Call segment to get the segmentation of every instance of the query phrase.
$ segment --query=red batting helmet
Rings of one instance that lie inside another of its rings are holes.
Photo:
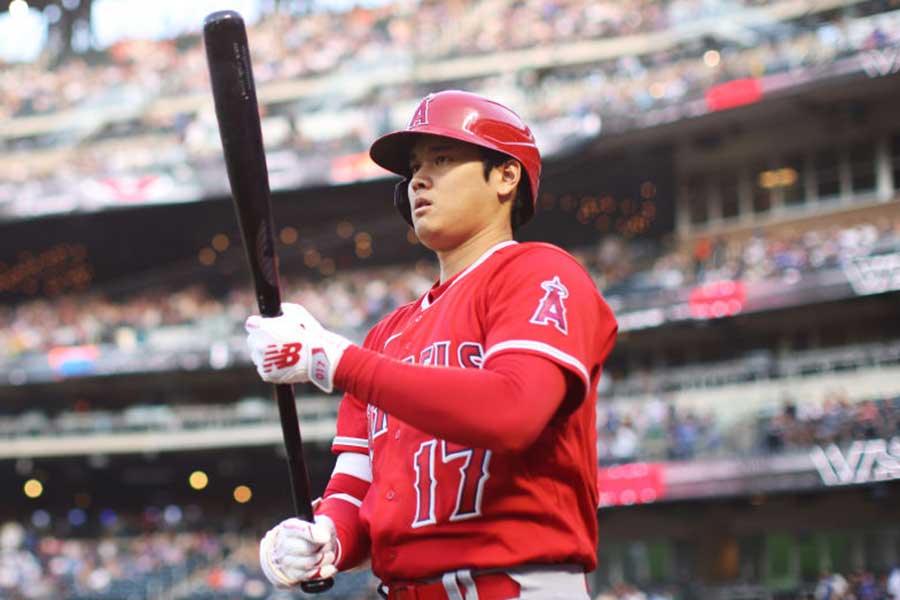
[[[380,166],[405,178],[395,189],[395,205],[405,220],[412,225],[407,186],[410,175],[409,164],[409,155],[416,138],[423,133],[451,138],[503,153],[519,161],[525,173],[529,186],[530,197],[525,199],[519,224],[526,222],[534,215],[541,170],[541,158],[531,131],[518,115],[506,106],[474,93],[455,90],[451,90],[427,95],[419,104],[406,130],[390,133],[377,139],[370,148],[370,157]]]

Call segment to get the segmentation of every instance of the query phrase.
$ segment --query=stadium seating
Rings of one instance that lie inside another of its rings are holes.
[[[695,476],[696,490],[671,502],[680,513],[635,512],[634,523],[650,532],[616,525],[629,501],[601,502],[601,567],[590,582],[597,600],[817,598],[841,576],[810,571],[825,564],[842,571],[859,599],[887,586],[888,558],[900,556],[890,469],[859,473],[852,452],[873,441],[894,452],[900,440],[900,340],[888,314],[883,330],[828,322],[833,316],[888,309],[897,291],[868,289],[858,263],[899,254],[900,131],[887,131],[879,112],[851,94],[857,81],[887,79],[896,71],[900,24],[896,0],[834,0],[638,1],[424,0],[418,3],[386,1],[337,10],[298,10],[293,2],[251,24],[250,33],[273,190],[287,191],[381,177],[362,156],[373,137],[404,124],[412,105],[427,91],[453,85],[508,100],[532,123],[543,153],[554,169],[607,139],[641,156],[665,125],[681,126],[678,143],[734,153],[745,173],[734,181],[750,211],[714,216],[709,192],[725,180],[720,164],[676,165],[677,187],[695,191],[704,208],[696,215],[677,214],[676,231],[645,237],[609,233],[584,220],[595,241],[566,248],[586,267],[619,318],[623,352],[610,357],[597,398],[599,472],[616,475],[663,465],[670,475]],[[45,498],[18,505],[24,478],[70,469],[73,477],[105,479],[112,447],[135,479],[208,451],[226,473],[249,447],[281,458],[279,416],[272,399],[228,387],[248,365],[242,320],[257,308],[249,285],[208,285],[212,272],[195,267],[173,284],[163,272],[146,284],[99,281],[68,289],[21,290],[0,312],[0,463],[12,482],[0,552],[0,598],[36,600],[287,599],[296,596],[270,587],[257,567],[257,539],[286,508],[249,507],[247,521],[210,517],[222,498],[202,500],[205,519],[172,523],[122,511],[117,526],[103,526],[99,505],[88,508],[90,525],[75,527],[67,511],[88,501],[49,478]],[[158,41],[124,41],[48,68],[46,60],[0,68],[0,220],[4,226],[52,215],[77,230],[81,214],[137,205],[222,199],[227,193],[201,40],[196,32]],[[323,278],[283,266],[284,300],[303,303],[328,326],[358,341],[381,315],[423,293],[437,277],[433,264],[343,268]],[[759,170],[743,146],[746,131],[766,132],[773,109],[727,112],[728,92],[747,82],[790,98],[811,128],[832,129],[848,136],[803,141],[798,202],[753,214],[758,177],[785,157],[775,152]],[[691,313],[690,296],[708,286],[740,283],[765,298],[810,280],[842,283],[846,295],[824,298],[816,285],[778,317],[775,304],[726,315]],[[783,486],[712,489],[746,462],[748,476],[781,481],[764,467],[794,464],[826,449],[847,460],[836,484],[811,468]],[[303,389],[297,402],[305,439],[326,455],[337,412],[335,399]],[[845,304],[816,323],[836,335],[796,340],[777,329],[829,302]],[[375,578],[366,569],[341,575],[327,599],[376,600]],[[824,521],[842,521],[845,502],[864,520],[851,531],[807,531],[806,518],[832,497],[838,507]],[[821,194],[816,156],[833,153],[838,188]],[[714,331],[713,351],[682,352],[681,334]],[[769,345],[739,337],[759,324],[776,331]],[[815,84],[824,81],[846,114],[825,105]],[[796,505],[769,510],[767,494],[790,503],[797,488]],[[152,494],[178,494],[162,475]],[[157,510],[148,485],[135,502]],[[0,260],[0,294],[14,269]],[[799,541],[789,557],[778,545],[795,534]],[[722,118],[708,131],[696,122],[709,115]],[[851,155],[859,145],[868,151],[861,167]],[[715,542],[694,556],[694,538]],[[741,144],[713,143],[734,134]],[[750,540],[747,531],[776,527]]]

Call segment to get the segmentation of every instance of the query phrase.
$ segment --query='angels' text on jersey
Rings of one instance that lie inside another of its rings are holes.
[[[442,341],[432,343],[422,350],[417,361],[415,356],[404,357],[403,362],[419,363],[424,365],[443,366],[458,366],[464,368],[481,368],[484,353],[482,345],[477,342],[465,341],[454,346],[452,341]],[[387,431],[388,425],[388,414],[373,405],[367,405],[368,440],[370,441],[370,453],[373,447],[371,441]]]

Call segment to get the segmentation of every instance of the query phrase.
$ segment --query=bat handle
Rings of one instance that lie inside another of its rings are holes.
[[[310,522],[314,522],[314,513],[311,500],[308,472],[302,448],[302,441],[296,408],[293,386],[289,384],[280,384],[275,386],[275,394],[278,406],[288,461],[290,482],[296,514],[300,519]],[[333,578],[312,580],[301,583],[301,589],[308,593],[323,593],[332,587],[334,583]]]
[[[332,588],[334,581],[333,577],[326,579],[319,579],[306,581],[301,583],[301,588],[304,593],[315,594],[322,593]]]

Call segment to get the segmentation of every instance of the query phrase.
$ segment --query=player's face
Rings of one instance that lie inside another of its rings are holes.
[[[437,136],[422,136],[413,147],[410,158],[411,177],[408,189],[413,224],[418,238],[427,247],[436,251],[453,249],[487,229],[503,226],[509,222],[509,205],[499,200],[500,195],[508,192],[508,185],[493,170],[486,181],[481,153],[475,145]]]

